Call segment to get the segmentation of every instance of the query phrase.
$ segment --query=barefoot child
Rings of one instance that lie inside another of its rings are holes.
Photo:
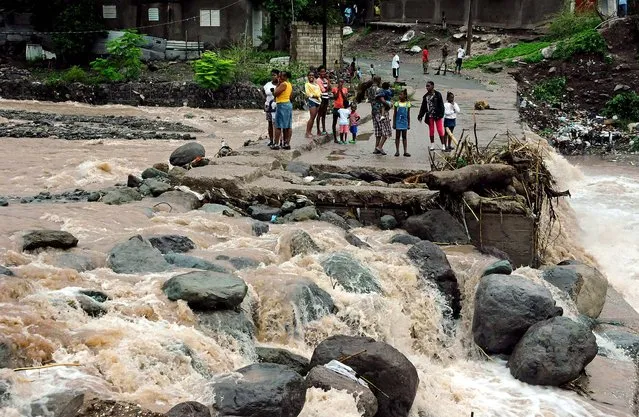
[[[338,122],[339,126],[340,142],[338,143],[345,144],[347,140],[349,130],[351,110],[349,106],[348,102],[345,102],[343,108],[336,109],[339,117]]]
[[[356,139],[358,130],[358,123],[360,119],[360,115],[356,112],[357,108],[357,103],[353,102],[350,107],[351,107],[351,112],[349,117],[350,121],[350,131],[352,135],[352,140],[348,143],[354,144],[356,143]]]
[[[403,143],[404,156],[408,157],[412,156],[407,152],[407,132],[410,128],[410,112],[411,104],[407,99],[407,90],[405,89],[400,92],[398,101],[394,103],[394,113],[393,117],[394,127],[396,134],[395,142],[396,146],[396,151],[395,155],[397,158],[400,154],[399,150],[400,148],[400,135]]]

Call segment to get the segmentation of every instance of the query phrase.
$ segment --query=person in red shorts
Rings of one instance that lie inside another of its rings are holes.
[[[441,93],[435,90],[433,81],[428,81],[426,85],[427,92],[423,97],[423,99],[417,119],[420,123],[423,120],[429,124],[430,148],[431,151],[435,150],[434,141],[435,131],[436,129],[442,145],[442,149],[445,149],[446,145],[446,136],[444,130],[444,102]]]
[[[422,56],[423,72],[424,74],[428,74],[429,64],[429,54],[428,47],[429,46],[425,45],[423,50],[422,51]]]

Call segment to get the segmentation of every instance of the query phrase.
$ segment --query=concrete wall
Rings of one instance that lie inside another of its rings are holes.
[[[473,7],[475,25],[509,28],[531,28],[545,21],[553,14],[562,10],[563,0],[474,0]],[[422,22],[439,23],[443,11],[449,24],[463,25],[467,22],[470,0],[383,0],[382,5],[382,21],[400,21],[413,22],[417,20]],[[372,1],[368,7],[372,10]]]
[[[305,64],[311,66],[318,66],[322,64],[323,57],[322,40],[322,27],[318,26],[310,25],[304,22],[298,22],[292,26],[290,49],[291,59]],[[329,27],[327,30],[327,67],[332,68],[336,60],[341,63],[343,54],[342,31],[340,27]]]

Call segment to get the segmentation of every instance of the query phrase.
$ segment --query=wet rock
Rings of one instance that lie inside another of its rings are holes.
[[[139,192],[134,189],[130,188],[123,188],[125,189],[120,189],[108,191],[102,198],[102,202],[109,205],[119,205],[132,202],[141,200],[142,196]]]
[[[130,274],[146,272],[164,272],[171,266],[167,263],[159,250],[155,248],[147,241],[138,235],[131,238],[127,241],[116,245],[109,251],[107,259],[107,266],[117,273],[123,273]]]
[[[311,360],[311,367],[326,364],[332,360],[351,356],[346,363],[360,375],[379,389],[374,392],[378,402],[377,417],[407,417],[413,403],[419,383],[417,371],[411,362],[401,353],[390,345],[367,337],[337,335],[324,340],[316,347]]]
[[[260,262],[254,259],[249,258],[245,257],[232,257],[227,260],[235,269],[239,270],[246,269],[250,269],[259,267]]]
[[[191,239],[186,236],[178,235],[164,235],[162,236],[148,237],[149,243],[163,254],[174,253],[183,253],[196,248],[195,243]]]
[[[88,195],[87,200],[89,202],[95,202],[99,201],[102,196],[99,192],[92,192]]]
[[[319,253],[321,251],[319,247],[311,237],[308,233],[302,230],[294,230],[290,238],[290,250],[291,256],[304,255],[315,253]]]
[[[440,210],[431,210],[423,214],[408,217],[402,226],[408,233],[421,239],[439,243],[466,244],[469,240],[462,225],[446,211]]]
[[[372,249],[372,247],[367,243],[363,241],[358,237],[352,233],[348,231],[347,231],[344,236],[346,241],[350,244],[357,247],[364,249]]]
[[[0,197],[0,207],[5,207],[9,205],[9,203],[7,199],[3,197]]]
[[[326,391],[331,389],[340,390],[344,390],[350,394],[355,398],[359,412],[365,417],[373,417],[377,413],[378,407],[377,400],[371,389],[364,386],[323,366],[316,366],[311,369],[306,378],[306,383],[307,389],[313,387],[320,388]]]
[[[14,274],[10,269],[0,265],[0,275],[11,276],[15,275]]]
[[[423,240],[418,237],[407,234],[396,234],[391,238],[390,243],[398,243],[406,245],[413,245],[420,242],[421,240]]]
[[[333,211],[326,211],[320,214],[319,220],[332,224],[345,230],[349,230],[351,228],[346,221],[346,220]]]
[[[346,220],[348,224],[351,228],[357,228],[364,227],[364,226],[361,222],[356,219],[351,217],[347,217]]]
[[[153,199],[157,202],[164,202],[169,203],[173,211],[185,211],[196,210],[202,206],[202,202],[193,194],[189,192],[185,192],[177,190],[172,190],[162,194],[160,197]]]
[[[78,293],[91,298],[100,303],[102,303],[106,301],[111,299],[107,294],[98,290],[82,289],[78,291]]]
[[[189,401],[187,402],[179,403],[169,410],[165,415],[165,417],[211,417],[211,414],[207,406],[197,402],[193,401]]]
[[[314,206],[314,202],[310,200],[307,196],[298,194],[294,196],[294,204],[295,202],[297,208],[301,208],[305,207]]]
[[[345,291],[357,293],[381,293],[382,289],[377,279],[369,269],[364,266],[350,254],[345,252],[338,252],[330,255],[325,259],[321,263],[325,273],[339,283]]]
[[[281,214],[283,215],[291,213],[297,208],[295,203],[291,201],[287,201],[283,203],[280,209],[281,210]]]
[[[174,166],[169,170],[168,175],[170,179],[178,179],[185,175],[188,171],[184,168],[178,166]]]
[[[85,313],[91,317],[100,317],[108,312],[107,308],[99,302],[92,298],[86,295],[79,294],[75,297],[80,307]]]
[[[127,178],[127,186],[131,188],[137,188],[141,186],[143,181],[135,175],[129,174]]]
[[[5,368],[15,368],[25,366],[27,365],[27,362],[19,356],[18,348],[13,341],[0,336],[0,369]]]
[[[608,285],[607,278],[595,268],[586,265],[577,261],[573,261],[573,263],[556,266],[545,270],[542,276],[547,281],[551,283],[565,292],[574,300],[579,312],[580,313],[593,318],[599,317],[605,303]]]
[[[483,67],[484,70],[490,73],[498,73],[502,71],[504,66],[498,63],[494,62],[492,63],[490,63],[484,66]]]
[[[603,334],[614,343],[617,348],[622,349],[627,352],[630,357],[636,359],[639,355],[639,335],[622,330],[612,329],[614,330],[606,330]]]
[[[444,252],[438,246],[431,242],[427,241],[421,241],[413,246],[408,250],[407,255],[418,268],[420,278],[429,281],[434,282],[445,297],[452,310],[453,318],[458,318],[461,308],[461,296],[458,285],[457,279]]]
[[[200,144],[196,142],[191,142],[183,145],[179,147],[170,155],[169,161],[170,165],[182,167],[188,165],[194,160],[199,157],[205,157],[205,148]]]
[[[213,382],[212,387],[215,393],[214,409],[221,415],[228,416],[246,416],[297,417],[304,406],[306,389],[304,380],[300,375],[284,365],[265,363],[260,364],[254,364],[237,370],[232,374]]]
[[[103,400],[95,398],[85,402],[77,413],[69,416],[76,417],[165,417],[165,414],[157,413],[143,409],[138,405],[131,403],[109,400]]]
[[[169,165],[166,163],[155,163],[152,167],[160,171],[168,174],[169,170]]]
[[[164,193],[173,190],[172,186],[163,181],[153,178],[148,178],[150,179],[145,179],[143,183],[140,187],[140,192],[146,195],[150,194],[154,197],[158,197]]]
[[[27,232],[23,237],[23,249],[24,251],[50,247],[50,248],[67,249],[77,246],[78,240],[77,238],[68,232],[55,230],[38,230],[36,231]]]
[[[559,386],[576,379],[597,354],[597,346],[594,334],[585,326],[565,317],[555,317],[548,320],[537,323],[530,327],[514,349],[508,363],[511,373],[515,378],[530,384]]]
[[[260,236],[269,232],[270,227],[267,223],[259,221],[256,221],[252,223],[252,231],[254,235],[259,237]]]
[[[380,218],[380,221],[379,226],[381,230],[390,230],[395,229],[398,225],[398,223],[394,216],[390,215],[385,215]]]
[[[179,253],[168,253],[164,255],[164,259],[170,264],[182,268],[188,268],[206,270],[223,273],[226,273],[230,272],[226,268],[222,266],[208,261],[203,259],[192,256]]]
[[[4,406],[9,401],[11,397],[10,390],[11,387],[9,382],[4,380],[0,380],[0,406]]]
[[[256,351],[259,362],[266,363],[273,363],[287,366],[302,376],[306,375],[310,369],[310,360],[302,356],[293,353],[285,349],[266,347],[256,347]]]
[[[141,175],[142,179],[150,179],[154,178],[159,179],[163,179],[168,178],[168,172],[165,172],[152,167],[144,170]]]
[[[290,215],[290,220],[296,222],[306,221],[311,220],[318,220],[319,216],[317,210],[314,206],[307,206],[294,210]]]
[[[512,265],[509,261],[505,260],[501,260],[492,264],[486,268],[482,274],[484,276],[495,274],[510,275],[513,271]]]
[[[277,208],[264,205],[253,205],[248,208],[248,212],[251,217],[257,220],[269,222],[273,216],[280,216],[281,212],[280,208]]]
[[[185,300],[192,309],[201,310],[230,309],[237,307],[243,300],[246,295],[248,289],[246,284],[243,280],[232,275],[211,271],[197,271],[175,276],[165,282],[162,288],[164,292],[171,301],[175,301],[179,299]]]
[[[550,291],[543,286],[535,283],[523,277],[514,275],[501,275],[495,274],[482,277],[478,286],[475,296],[475,305],[472,329],[475,342],[489,354],[510,354],[515,346],[530,327],[534,324],[563,314],[563,310],[556,306]]]
[[[212,336],[216,336],[220,334],[224,334],[232,337],[239,341],[250,342],[255,337],[256,331],[255,325],[244,311],[224,310],[218,310],[216,311],[196,312],[199,327],[208,330]]]
[[[76,416],[84,401],[85,394],[79,390],[61,388],[61,389],[38,399],[31,403],[31,415],[34,416],[72,417]]]
[[[300,280],[295,283],[290,290],[290,295],[289,299],[296,308],[300,315],[298,319],[301,323],[306,323],[317,320],[327,315],[334,314],[337,310],[332,297],[328,293],[311,281],[307,280]]]
[[[286,169],[287,171],[292,172],[301,176],[301,177],[305,177],[309,175],[310,175],[311,165],[303,162],[292,160],[287,164]]]
[[[225,205],[219,204],[214,204],[208,203],[204,205],[199,209],[207,213],[217,214],[221,214],[230,217],[242,217],[239,213]]]

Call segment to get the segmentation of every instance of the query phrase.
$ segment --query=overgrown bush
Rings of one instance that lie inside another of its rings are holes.
[[[617,95],[609,101],[606,104],[603,112],[605,116],[610,117],[616,116],[623,120],[627,120],[633,122],[639,122],[639,94],[632,92],[624,92]]]
[[[214,52],[210,51],[205,51],[202,55],[200,59],[193,62],[193,67],[195,74],[195,80],[200,86],[214,90],[218,88],[222,85],[233,81],[235,75],[236,63],[232,60],[223,58]]]
[[[550,24],[549,27],[548,40],[557,40],[569,37],[585,31],[595,29],[602,21],[599,15],[592,11],[582,12],[571,12],[568,8],[560,14],[556,16]]]
[[[76,83],[74,82],[83,83],[87,83],[88,79],[89,79],[88,75],[85,70],[77,66],[73,66],[63,73],[62,77],[61,77],[64,82],[69,83]]]
[[[136,80],[139,78],[142,66],[140,46],[144,44],[143,36],[131,30],[125,32],[123,36],[109,41],[106,46],[109,55],[107,59],[99,58],[90,63],[91,68],[106,80],[114,82]]]
[[[530,57],[531,59],[538,60],[541,55],[540,51],[551,44],[548,42],[531,42],[529,43],[521,43],[510,47],[502,48],[491,54],[475,56],[464,63],[464,68],[473,69],[490,63],[511,60],[515,58],[522,58],[525,62]]]
[[[545,102],[552,105],[560,102],[566,89],[566,77],[552,77],[536,85],[532,91],[532,96],[537,100]]]
[[[607,46],[604,38],[599,32],[593,29],[589,29],[561,41],[557,44],[557,48],[553,54],[553,58],[566,60],[576,54],[582,54],[589,53],[605,55],[607,51]]]

